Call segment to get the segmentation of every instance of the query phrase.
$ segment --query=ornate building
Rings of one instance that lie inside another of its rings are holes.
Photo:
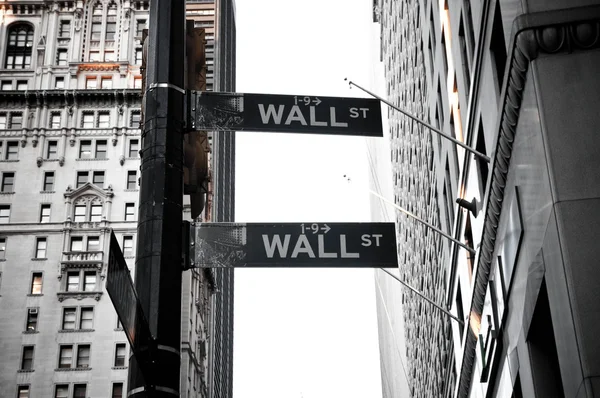
[[[141,91],[141,38],[148,19],[148,1],[112,0],[76,1],[13,1],[0,3],[0,215],[0,344],[4,350],[0,364],[0,397],[126,397],[128,343],[104,288],[110,231],[116,234],[130,269],[134,270],[139,170]],[[231,366],[232,346],[232,276],[194,270],[184,273],[182,311],[182,362],[181,393],[190,397],[231,396]],[[213,219],[233,217],[233,193],[221,194],[214,193],[233,183],[233,135],[212,138],[212,176],[226,175],[219,181],[214,178],[211,190]],[[219,1],[204,3],[207,32],[218,21],[223,21],[216,31],[227,37],[230,64],[235,35],[234,18]],[[209,55],[208,84],[236,65],[225,65],[215,74],[214,61],[225,55]],[[207,35],[209,52],[215,52],[214,33]],[[229,213],[222,217],[217,210],[225,208]],[[221,81],[220,88],[235,84]],[[218,160],[222,150],[227,159]],[[233,78],[229,71],[224,80]]]

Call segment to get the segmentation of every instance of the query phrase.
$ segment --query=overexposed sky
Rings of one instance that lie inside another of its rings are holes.
[[[381,396],[381,387],[373,270],[367,269],[237,269],[235,279],[234,398],[375,398]],[[349,90],[344,76],[369,86],[372,79],[373,64],[378,58],[377,26],[372,23],[372,0],[236,0],[237,38],[237,92],[329,96],[366,96],[356,89]],[[236,153],[236,222],[357,222],[370,220],[368,193],[347,184],[342,175],[351,174],[355,186],[367,186],[367,168],[365,139],[358,137],[238,132]]]

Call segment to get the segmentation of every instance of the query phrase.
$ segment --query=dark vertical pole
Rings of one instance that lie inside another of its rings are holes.
[[[153,344],[139,347],[146,354],[136,358],[132,356],[130,360],[128,388],[128,397],[179,397],[180,369],[181,292],[181,233],[183,184],[182,161],[182,142],[184,98],[185,22],[185,0],[152,0],[150,6],[147,65],[146,75],[144,123],[142,143],[141,179],[135,277],[135,286],[154,339]],[[145,380],[140,368],[148,369]]]

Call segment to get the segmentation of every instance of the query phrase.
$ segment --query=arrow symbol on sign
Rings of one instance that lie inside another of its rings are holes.
[[[318,106],[322,101],[317,98],[319,97],[315,97],[315,98],[312,102],[314,103]]]
[[[326,224],[323,225],[325,226],[320,229],[324,231],[324,235],[325,234],[330,231],[331,228]]]

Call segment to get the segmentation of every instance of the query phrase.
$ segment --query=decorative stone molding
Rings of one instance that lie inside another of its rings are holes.
[[[59,159],[59,164],[61,167],[64,166],[65,161],[65,157],[63,156],[62,155]]]
[[[125,158],[126,160],[125,156],[121,155],[119,158],[119,162],[121,166],[123,166],[125,162]]]
[[[67,299],[75,299],[79,301],[83,300],[85,298],[94,298],[98,302],[101,298],[103,292],[99,291],[93,292],[58,292],[57,295],[59,302],[62,302]]]
[[[532,61],[539,57],[552,56],[559,53],[569,53],[600,48],[600,5],[539,13],[525,14],[516,18],[513,24],[513,33],[508,61],[510,65],[503,86],[502,95],[502,109],[500,113],[500,127],[495,155],[493,162],[491,185],[486,208],[484,227],[479,255],[471,310],[471,314],[481,315],[483,308],[503,201],[507,178],[526,80],[526,76]],[[466,398],[469,394],[477,344],[477,338],[469,327],[467,333],[459,381],[458,398]]]

